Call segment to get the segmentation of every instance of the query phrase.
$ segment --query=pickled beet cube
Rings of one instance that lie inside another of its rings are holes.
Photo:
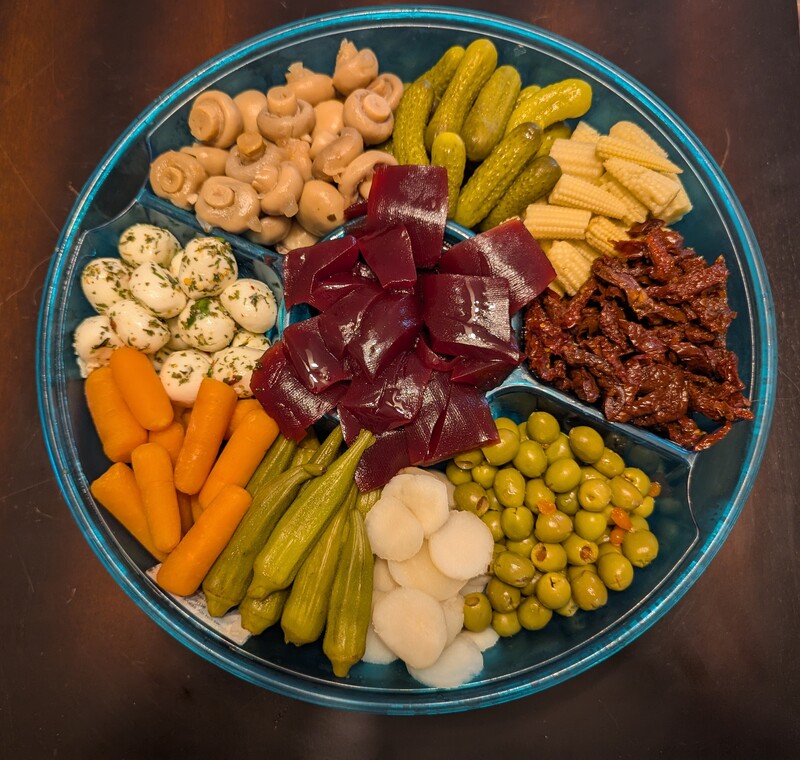
[[[376,283],[366,282],[361,285],[352,289],[348,294],[340,298],[329,308],[319,316],[318,326],[323,339],[331,352],[338,358],[343,358],[351,341],[358,335],[361,323],[369,308],[374,301],[384,294],[384,290]]]
[[[338,382],[349,379],[349,375],[341,361],[332,354],[324,342],[320,333],[318,323],[318,316],[288,326],[283,333],[282,340],[286,353],[297,376],[307,389],[315,393],[323,391]]]
[[[417,278],[416,268],[409,233],[403,225],[396,225],[358,238],[358,244],[365,262],[375,274],[383,288],[413,286]]]
[[[286,254],[283,261],[284,289],[284,301],[287,309],[298,303],[307,303],[316,307],[313,296],[314,292],[325,279],[331,275],[349,271],[358,260],[359,250],[355,237],[348,235],[343,237],[318,243],[312,246],[293,250]]]
[[[355,474],[355,481],[358,488],[362,493],[384,486],[400,470],[410,464],[407,449],[405,429],[401,428],[377,435],[374,443],[363,454],[357,466]]]
[[[371,225],[376,222],[388,227],[400,224],[406,227],[411,243],[415,264],[418,269],[433,268],[438,262],[442,252],[448,207],[447,173],[445,167],[413,165],[389,166],[376,166],[368,201],[368,215]]]
[[[367,376],[373,378],[402,353],[412,349],[422,324],[421,306],[416,296],[412,294],[386,292],[372,302],[361,320],[357,335],[349,342],[347,351]]]
[[[308,390],[298,377],[285,351],[283,343],[279,342],[270,347],[258,363],[252,375],[250,386],[255,396],[269,415],[274,419],[285,436],[296,441],[301,440],[310,426],[334,408],[347,389],[347,383],[339,383],[319,393],[314,393]]]
[[[507,280],[509,288],[510,314],[514,314],[541,293],[556,276],[555,271],[538,243],[519,219],[513,219],[453,246],[444,253],[439,263],[439,272],[446,273],[501,277]]]

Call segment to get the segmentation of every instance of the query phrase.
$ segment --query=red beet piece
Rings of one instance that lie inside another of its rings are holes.
[[[435,426],[425,464],[431,464],[450,458],[459,452],[480,447],[498,440],[497,430],[487,401],[482,393],[475,388],[468,385],[453,383],[451,387],[447,405]]]
[[[288,326],[283,332],[282,339],[287,357],[290,361],[295,373],[308,390],[318,394],[336,383],[350,378],[341,361],[332,354],[325,344],[320,333],[318,323],[318,316]]]
[[[413,286],[417,278],[416,269],[410,237],[404,225],[395,225],[358,238],[358,244],[365,262],[375,274],[383,288]]]
[[[339,404],[340,411],[351,415],[359,424],[373,432],[378,433],[404,426],[416,418],[422,405],[424,391],[431,375],[431,370],[423,365],[415,353],[404,353],[383,372],[372,380],[364,376],[355,376]]]
[[[363,285],[370,282],[372,278],[367,278],[361,275],[354,267],[352,271],[335,274],[328,277],[313,290],[311,302],[320,311],[327,310],[342,297]]]
[[[368,448],[362,456],[355,473],[355,481],[358,488],[362,493],[384,486],[400,469],[410,464],[407,451],[406,438],[406,430],[401,428],[379,434],[372,446]]]
[[[402,353],[412,349],[422,324],[421,306],[416,295],[412,294],[386,292],[373,301],[362,319],[357,333],[350,342],[347,349],[349,355],[357,362],[363,373],[372,379]]]
[[[520,363],[522,357],[512,336],[509,313],[509,294],[506,279],[455,274],[424,275],[420,280],[420,288],[423,300],[423,317],[430,336],[430,345],[437,352],[457,356],[464,356],[481,360],[502,360],[513,365]]]
[[[451,378],[454,383],[472,385],[480,391],[485,392],[501,384],[513,370],[515,366],[502,360],[479,360],[462,356],[453,360],[451,370]]]
[[[350,270],[358,260],[359,251],[356,239],[351,234],[340,238],[321,242],[311,246],[290,251],[283,259],[284,289],[284,300],[287,310],[297,303],[308,303],[316,307],[313,296],[314,292],[327,277]]]
[[[539,295],[556,276],[555,271],[538,243],[519,219],[513,219],[455,245],[443,253],[439,266],[439,272],[506,278],[509,287],[510,311],[512,315]]]
[[[416,267],[423,269],[435,267],[441,256],[448,208],[447,173],[443,166],[404,165],[400,166],[380,166],[375,169],[368,202],[368,215],[371,221],[379,222],[388,227],[398,224],[404,225],[410,238]]]
[[[361,323],[371,304],[385,293],[377,283],[366,282],[354,288],[346,295],[337,300],[333,305],[320,315],[318,326],[323,339],[331,352],[338,358],[344,358],[349,343],[358,335]]]
[[[437,370],[443,372],[449,372],[453,365],[455,359],[445,357],[433,351],[428,342],[428,338],[421,332],[415,347],[415,352],[425,366],[433,370]]]
[[[339,383],[318,394],[310,392],[297,376],[287,356],[282,341],[269,348],[259,362],[251,378],[250,388],[265,410],[277,423],[282,433],[297,442],[304,436],[308,427],[334,408],[347,389],[347,383]]]
[[[424,391],[420,410],[416,418],[406,427],[408,454],[410,463],[415,465],[426,461],[436,424],[447,406],[451,385],[449,374],[444,372],[433,371]]]
[[[352,220],[367,214],[367,201],[358,201],[352,204],[345,209],[344,214],[345,220]]]

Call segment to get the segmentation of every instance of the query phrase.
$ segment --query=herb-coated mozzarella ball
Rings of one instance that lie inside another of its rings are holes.
[[[135,300],[123,300],[115,303],[110,307],[108,314],[111,326],[114,331],[125,344],[148,354],[154,353],[165,345],[169,339],[169,331],[164,321],[156,317]]]
[[[207,376],[211,363],[211,357],[204,352],[190,349],[171,353],[164,362],[159,372],[160,379],[170,399],[177,405],[189,407],[194,405],[203,378]]]
[[[271,346],[271,342],[265,335],[252,332],[245,330],[238,330],[231,341],[231,347],[242,347],[255,349],[263,353]]]
[[[147,262],[151,262],[164,266],[168,266],[173,257],[181,248],[179,241],[170,231],[148,223],[138,223],[129,227],[121,234],[118,244],[118,250],[122,259],[134,266]]]
[[[166,347],[174,351],[192,348],[186,338],[185,332],[181,324],[180,315],[167,320],[166,322],[170,335]]]
[[[83,320],[74,331],[73,346],[82,379],[87,377],[90,372],[99,367],[107,365],[114,350],[124,345],[112,329],[109,319],[107,315],[94,315]]]
[[[265,283],[254,279],[242,278],[229,285],[222,291],[220,298],[222,305],[240,326],[249,331],[256,333],[265,333],[274,326],[278,311],[276,300],[271,290]]]
[[[85,296],[95,311],[101,314],[106,313],[111,305],[118,301],[131,298],[129,287],[131,269],[118,258],[98,258],[88,263],[81,272],[81,286]]]
[[[168,345],[149,355],[148,356],[156,372],[160,372],[161,369],[166,360],[175,352],[167,346]]]
[[[180,249],[175,255],[170,262],[168,267],[170,273],[177,282],[179,277],[180,267],[183,260],[184,254],[184,250]]]
[[[178,317],[182,336],[191,347],[212,353],[228,347],[236,331],[236,323],[222,307],[217,298],[205,298],[189,302]]]
[[[175,317],[182,311],[188,300],[186,296],[178,286],[176,281],[163,266],[150,262],[146,262],[135,268],[130,277],[130,290],[134,298],[154,314],[159,317],[165,319]]]
[[[228,285],[236,280],[238,275],[238,267],[229,243],[216,237],[199,237],[191,240],[185,247],[178,274],[178,283],[186,295],[193,299],[219,295]]]
[[[242,347],[230,347],[214,354],[209,375],[213,378],[221,381],[231,386],[240,398],[248,398],[253,396],[250,386],[251,377],[258,361],[263,354],[260,350]]]

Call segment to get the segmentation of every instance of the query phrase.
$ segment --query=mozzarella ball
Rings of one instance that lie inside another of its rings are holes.
[[[146,223],[138,223],[129,227],[121,234],[118,245],[119,254],[123,260],[135,266],[147,262],[151,262],[164,266],[168,266],[171,260],[181,247],[176,237],[168,230]]]
[[[168,267],[170,273],[177,282],[179,277],[180,267],[184,257],[184,250],[180,249],[175,255],[170,262]]]
[[[90,372],[99,367],[107,365],[114,350],[124,345],[118,336],[113,331],[107,315],[94,315],[83,320],[75,330],[73,344],[81,377],[86,378]]]
[[[164,363],[159,372],[160,379],[170,399],[176,404],[181,406],[190,407],[194,405],[202,380],[206,377],[211,364],[211,357],[204,352],[190,349],[171,353]]]
[[[252,332],[245,330],[238,330],[231,341],[231,347],[244,347],[258,350],[263,353],[271,346],[271,342],[265,335]]]
[[[111,327],[125,344],[148,354],[154,353],[167,344],[169,337],[169,331],[164,321],[156,317],[135,300],[122,300],[113,304],[108,311]]]
[[[260,350],[249,348],[238,347],[234,348],[227,348],[214,354],[209,376],[232,386],[240,398],[249,398],[253,396],[250,386],[251,377],[257,363],[263,354]]]
[[[165,362],[171,355],[174,351],[168,347],[168,345],[149,355],[148,356],[156,372],[160,372]]]
[[[186,295],[194,299],[219,295],[228,285],[236,280],[238,275],[238,267],[229,243],[214,237],[198,237],[190,241],[185,247],[178,274],[178,283]]]
[[[182,338],[193,348],[211,353],[218,351],[229,346],[236,331],[236,323],[222,307],[217,298],[205,298],[195,301],[189,301],[178,317]]]
[[[254,279],[242,278],[227,286],[220,295],[220,300],[223,306],[239,325],[246,330],[256,333],[265,333],[273,327],[277,319],[278,309],[275,297],[270,289],[265,283]]]
[[[186,339],[185,331],[181,325],[180,314],[176,317],[166,320],[167,327],[170,333],[170,337],[166,347],[174,351],[192,348]]]
[[[155,315],[164,319],[175,317],[181,312],[188,300],[186,296],[178,286],[176,281],[164,267],[151,262],[145,262],[134,269],[130,276],[130,290],[134,298]]]
[[[98,258],[88,263],[81,272],[81,285],[84,295],[96,312],[101,314],[106,313],[111,305],[118,301],[131,298],[129,287],[131,270],[124,262],[116,258]]]

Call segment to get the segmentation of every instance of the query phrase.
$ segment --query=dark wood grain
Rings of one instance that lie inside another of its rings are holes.
[[[0,442],[0,571],[4,589],[0,628],[0,758],[130,758],[171,757],[389,758],[438,757],[554,756],[559,757],[795,757],[800,739],[800,661],[796,639],[800,626],[798,453],[800,356],[798,237],[800,233],[800,52],[796,4],[787,0],[677,0],[669,2],[551,0],[472,2],[462,4],[529,22],[580,43],[628,71],[676,111],[720,163],[750,217],[771,277],[780,337],[780,376],[776,415],[763,467],[744,511],[725,545],[703,576],[670,613],[627,648],[583,675],[543,693],[475,713],[402,719],[338,712],[293,701],[242,682],[191,653],[144,616],[101,567],[71,518],[47,458],[37,412],[34,362],[37,318],[48,262],[77,193],[115,139],[158,94],[210,56],[275,26],[351,3],[196,0],[191,3],[135,0],[67,2],[0,3],[0,268],[0,333],[4,358],[0,379],[4,426]]]

